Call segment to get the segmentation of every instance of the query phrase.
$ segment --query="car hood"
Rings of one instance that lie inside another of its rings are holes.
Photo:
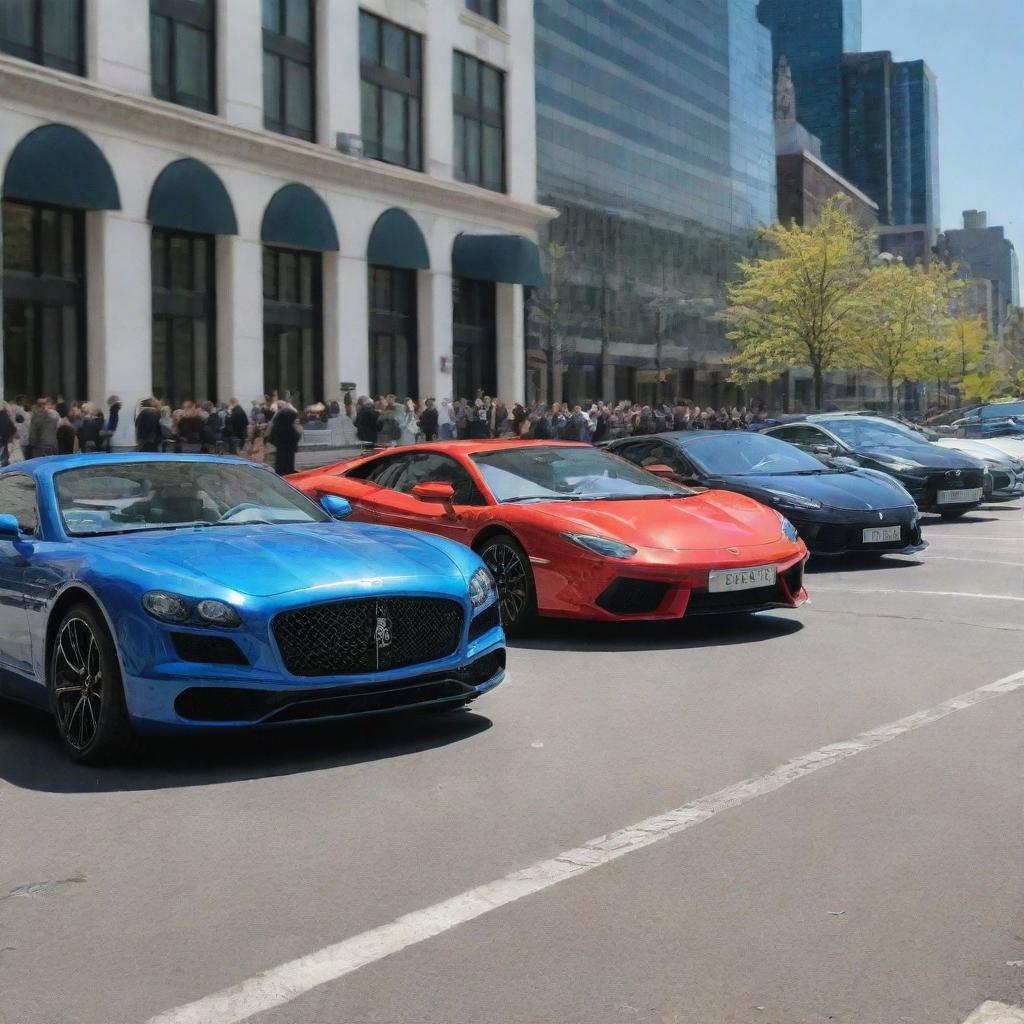
[[[858,449],[858,455],[871,460],[880,455],[884,457],[877,462],[881,466],[885,465],[884,455],[912,460],[929,469],[978,469],[982,467],[978,461],[960,452],[932,444],[915,444],[904,446],[887,446],[883,448],[866,448]]]
[[[782,536],[779,515],[750,498],[726,491],[706,491],[689,497],[648,500],[613,500],[555,503],[534,509],[549,520],[559,531],[595,534],[612,538],[634,547],[668,550],[711,550],[732,547],[758,546],[778,543]]]
[[[734,487],[759,499],[763,493],[765,501],[770,500],[769,490],[788,492],[821,502],[824,507],[854,511],[870,511],[914,505],[912,497],[890,477],[881,477],[865,470],[837,473],[821,473],[804,475],[770,474],[736,476],[722,479],[723,486]]]
[[[988,444],[988,442],[977,442],[977,448],[969,442],[963,445],[957,443],[958,439],[942,439],[936,444],[947,450],[958,451],[980,461],[990,461],[996,463],[999,468],[1009,469],[1011,465],[1011,456],[1004,451]]]
[[[325,523],[321,524],[240,526],[205,529],[186,529],[93,538],[89,543],[101,546],[104,557],[124,563],[134,575],[145,569],[167,579],[166,587],[173,589],[172,579],[204,580],[253,598],[371,579],[388,583],[429,575],[461,580],[465,578],[456,560],[445,552],[446,541],[406,531],[355,524]]]

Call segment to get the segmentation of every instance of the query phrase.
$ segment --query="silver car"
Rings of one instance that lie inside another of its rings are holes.
[[[935,443],[943,447],[957,450],[983,463],[986,469],[984,484],[985,500],[989,502],[1010,501],[1024,496],[1024,460],[1017,458],[1012,454],[990,443],[992,439],[980,440],[965,438],[941,438]]]

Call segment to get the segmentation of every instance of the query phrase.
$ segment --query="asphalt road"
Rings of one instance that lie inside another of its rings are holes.
[[[916,557],[824,566],[809,576],[812,603],[800,611],[649,629],[550,625],[510,653],[511,679],[470,711],[237,740],[152,746],[143,762],[103,772],[67,764],[44,717],[5,705],[0,711],[0,1024],[219,1024],[239,1020],[272,1024],[961,1024],[986,1001],[1024,1005],[1024,511],[1017,506],[984,510],[956,523],[927,520],[928,551]]]

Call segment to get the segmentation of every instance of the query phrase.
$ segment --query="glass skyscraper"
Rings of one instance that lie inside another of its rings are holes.
[[[776,219],[770,35],[757,21],[755,0],[643,0],[535,0],[538,198],[558,208],[561,216],[550,225],[546,252],[550,285],[531,304],[529,366],[530,397],[578,400],[601,397],[692,398],[702,403],[727,400],[722,363],[731,346],[714,314],[725,304],[725,281],[734,274],[736,261],[753,250],[756,226]]]

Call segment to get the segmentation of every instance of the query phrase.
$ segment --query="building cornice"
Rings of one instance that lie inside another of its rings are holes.
[[[18,102],[46,110],[46,115],[59,122],[79,115],[123,133],[127,129],[135,135],[174,144],[191,153],[198,147],[218,155],[291,174],[301,181],[312,175],[338,186],[379,193],[398,201],[416,201],[449,213],[463,213],[475,219],[485,218],[512,227],[534,230],[558,215],[555,209],[463,183],[434,178],[425,174],[336,151],[327,147],[268,132],[231,125],[220,118],[149,97],[121,92],[93,81],[3,55],[0,59],[0,104],[7,106]]]
[[[805,149],[800,154],[806,161],[812,164],[828,175],[839,185],[854,195],[861,201],[869,206],[877,213],[880,209],[879,205],[856,186],[837,172],[822,159]]]

